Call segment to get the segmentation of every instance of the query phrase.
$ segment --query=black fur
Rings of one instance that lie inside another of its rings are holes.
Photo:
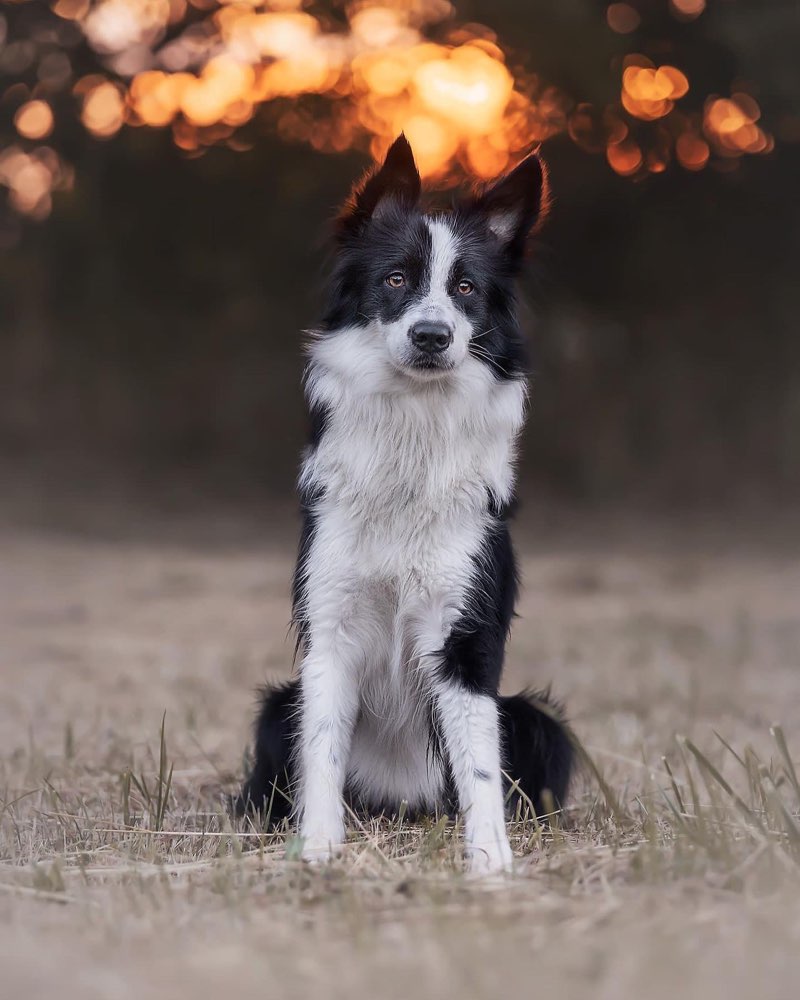
[[[549,807],[542,794],[548,789],[557,808],[565,803],[574,761],[574,750],[561,708],[547,693],[522,693],[498,699],[503,751],[508,814],[512,817],[528,815],[532,806],[537,816],[543,816]],[[293,743],[298,730],[299,681],[293,680],[283,685],[265,688],[255,727],[255,765],[235,803],[236,812],[241,815],[248,811],[259,814],[269,826],[279,826],[290,816],[293,798]],[[369,815],[392,815],[399,804],[390,802],[366,802],[345,791],[351,806],[361,813]],[[455,791],[451,778],[446,781],[441,805],[448,814],[456,811]],[[435,736],[432,741],[433,752],[440,752]]]
[[[575,751],[561,707],[551,699],[548,693],[524,693],[499,699],[500,717],[506,771],[511,779],[508,807],[511,816],[528,814],[532,805],[537,817],[548,812],[548,804],[543,801],[543,790],[548,789],[556,808],[562,807],[566,800],[575,757]]]
[[[505,647],[514,611],[518,576],[508,527],[504,521],[498,521],[488,537],[482,551],[475,560],[475,578],[466,602],[467,609],[456,622],[444,646],[441,673],[449,680],[456,680],[474,692],[492,695],[497,695],[504,659]]]
[[[299,682],[293,680],[280,686],[268,686],[264,688],[260,709],[255,726],[255,762],[251,772],[234,804],[235,812],[241,816],[248,811],[259,812],[270,826],[280,825],[292,812],[292,786],[291,778],[293,745],[297,730],[297,714],[299,710]]]

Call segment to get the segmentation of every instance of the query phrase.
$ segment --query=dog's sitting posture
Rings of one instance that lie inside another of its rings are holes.
[[[505,800],[541,810],[544,789],[563,803],[570,776],[573,748],[557,709],[542,696],[500,697],[498,689],[518,581],[506,517],[513,492],[515,450],[526,407],[523,343],[515,312],[514,280],[523,261],[527,237],[540,220],[545,199],[544,171],[535,154],[482,193],[444,213],[426,214],[419,208],[420,180],[408,142],[401,136],[390,149],[383,166],[356,188],[338,221],[336,261],[325,318],[311,345],[306,387],[313,429],[299,479],[304,522],[292,592],[300,658],[298,679],[266,691],[256,729],[255,764],[238,803],[266,813],[272,823],[296,815],[306,858],[327,858],[345,838],[345,802],[370,813],[393,812],[404,802],[411,812],[461,810],[472,870],[508,870],[513,859],[505,827]]]

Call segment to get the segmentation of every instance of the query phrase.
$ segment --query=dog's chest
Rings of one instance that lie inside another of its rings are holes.
[[[374,567],[378,576],[416,574],[423,578],[453,576],[474,553],[487,524],[489,493],[503,500],[510,491],[512,454],[516,425],[498,399],[484,403],[433,395],[429,397],[367,397],[331,412],[326,430],[314,453],[308,457],[303,476],[324,494],[319,512],[328,529],[347,539],[351,552],[356,549],[363,570]]]

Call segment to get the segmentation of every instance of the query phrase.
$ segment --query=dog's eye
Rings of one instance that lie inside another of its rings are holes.
[[[463,295],[468,295],[472,293],[474,289],[474,283],[467,279],[462,279],[458,284],[457,288],[459,293]]]
[[[405,276],[400,272],[392,272],[385,280],[388,285],[393,288],[399,288],[405,285]]]

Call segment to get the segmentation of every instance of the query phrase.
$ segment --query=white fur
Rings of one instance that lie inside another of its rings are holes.
[[[520,217],[519,213],[511,210],[502,210],[489,213],[487,220],[489,228],[501,241],[505,242],[509,241],[517,230],[520,222]]]
[[[512,855],[505,828],[497,711],[497,703],[493,698],[468,691],[459,684],[436,684],[435,697],[444,741],[453,772],[461,810],[464,814],[466,847],[473,871],[496,871],[510,869]]]
[[[496,706],[493,700],[437,681],[438,655],[456,619],[463,612],[474,564],[492,517],[487,508],[487,490],[502,503],[511,496],[516,437],[523,420],[527,387],[522,379],[499,382],[489,368],[464,351],[455,369],[434,381],[419,381],[399,370],[383,331],[375,325],[329,333],[312,344],[307,393],[311,404],[325,406],[329,416],[324,435],[304,461],[300,486],[321,492],[316,505],[316,527],[307,562],[305,614],[311,624],[309,644],[301,666],[302,718],[298,756],[300,826],[306,857],[327,856],[344,838],[342,792],[345,782],[375,802],[406,800],[412,806],[434,806],[440,798],[444,779],[439,762],[428,753],[428,724],[434,699],[444,745],[450,757],[466,825],[468,849],[475,869],[508,868],[511,856],[504,828]],[[434,262],[430,293],[422,305],[444,315],[449,248],[446,223],[433,222]]]

